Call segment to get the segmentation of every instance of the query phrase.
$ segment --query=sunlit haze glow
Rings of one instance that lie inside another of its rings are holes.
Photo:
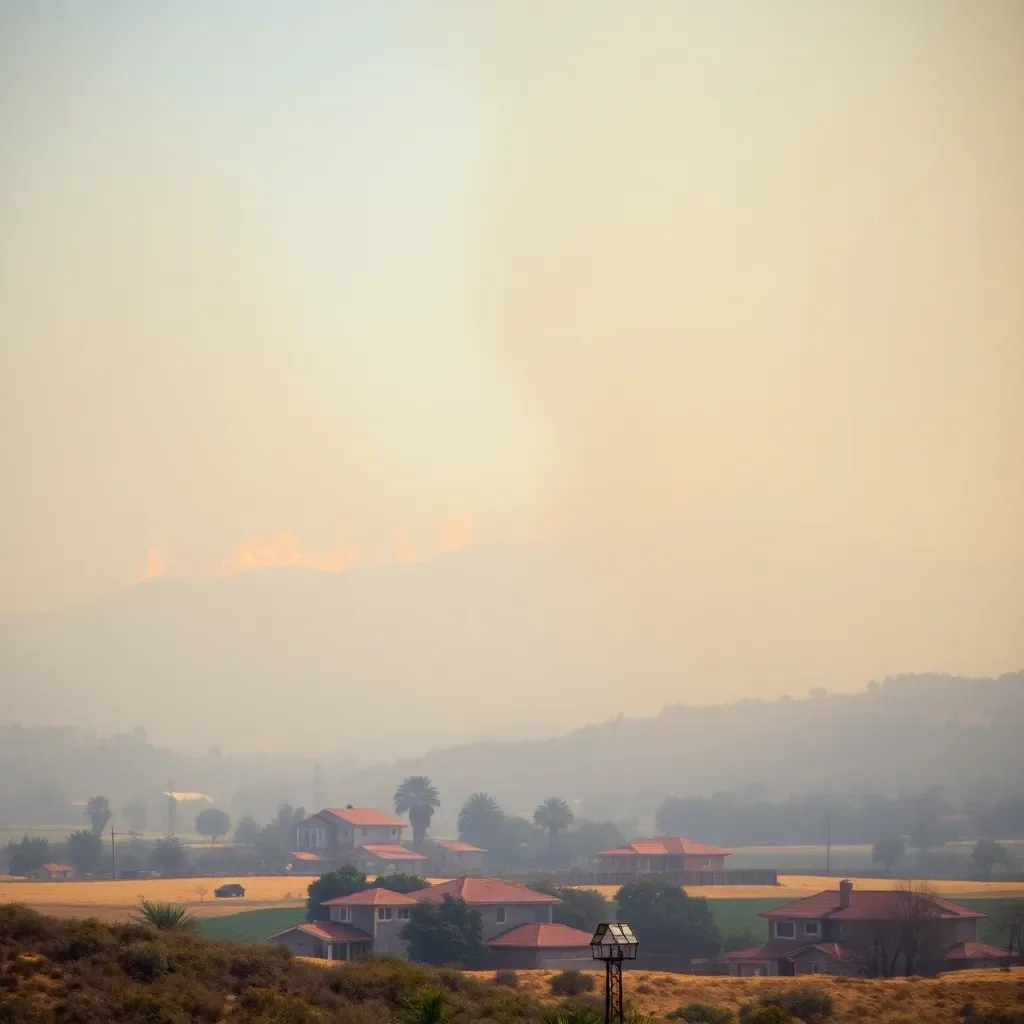
[[[376,566],[415,575],[455,552],[478,555],[478,608],[513,600],[486,560],[495,549],[532,553],[531,596],[516,595],[511,621],[542,597],[564,614],[522,658],[566,642],[557,680],[523,669],[522,694],[546,695],[548,721],[573,722],[672,703],[859,687],[901,670],[999,674],[1024,663],[1024,6],[1015,0],[868,0],[856,4],[571,0],[555,4],[250,2],[195,4],[13,0],[0,7],[0,463],[5,515],[0,537],[0,612],[44,614],[149,586],[303,568],[369,581]],[[486,681],[455,679],[462,626],[436,627],[451,650],[434,665],[408,659],[433,698],[404,712],[427,717]],[[457,711],[467,729],[494,715],[474,701]]]

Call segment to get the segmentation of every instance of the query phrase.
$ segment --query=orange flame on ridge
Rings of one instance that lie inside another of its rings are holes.
[[[357,564],[356,551],[346,543],[320,553],[308,552],[294,533],[286,532],[269,539],[254,537],[238,547],[227,566],[230,571],[239,573],[258,568],[295,566],[329,572],[342,572],[352,568]]]
[[[140,572],[136,578],[137,582],[140,582],[160,576],[166,573],[167,569],[167,561],[161,552],[158,547],[151,547],[147,552],[145,567]]]
[[[472,518],[468,516],[456,516],[441,520],[437,525],[438,542],[440,550],[445,551],[455,550],[469,545],[473,539],[474,525]]]

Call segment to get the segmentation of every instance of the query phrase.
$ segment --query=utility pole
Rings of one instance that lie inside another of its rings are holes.
[[[113,825],[111,827],[111,853],[112,875],[112,881],[116,879],[116,865],[115,842],[115,831]]]
[[[831,854],[831,815],[826,815],[826,876],[831,876],[830,864]]]

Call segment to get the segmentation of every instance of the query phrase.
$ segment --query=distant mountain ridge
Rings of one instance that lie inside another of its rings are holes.
[[[471,744],[352,773],[348,787],[365,799],[384,801],[391,780],[409,774],[428,774],[453,807],[472,790],[490,791],[509,811],[528,812],[539,799],[554,792],[574,802],[588,818],[649,818],[666,795],[710,795],[717,791],[747,791],[753,799],[779,800],[815,792],[896,794],[940,787],[953,798],[983,797],[988,801],[1019,787],[1024,774],[1024,671],[993,678],[975,679],[936,675],[909,675],[889,679],[859,694],[821,695],[803,700],[745,701],[710,707],[672,706],[653,718],[619,718],[541,742]]]

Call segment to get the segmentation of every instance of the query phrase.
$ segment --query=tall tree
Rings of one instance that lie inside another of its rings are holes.
[[[982,871],[986,879],[990,878],[993,870],[998,865],[1005,865],[1009,859],[1006,849],[1002,844],[990,839],[981,839],[975,845],[972,852],[972,860]]]
[[[424,878],[403,873],[396,873],[388,875],[378,875],[373,882],[373,887],[385,889],[396,893],[407,894],[419,891],[429,887],[430,883]]]
[[[168,835],[157,840],[150,854],[150,863],[153,868],[165,876],[183,873],[188,865],[188,859],[184,846],[177,837]]]
[[[413,845],[416,850],[421,848],[435,809],[441,805],[438,791],[427,776],[409,776],[402,781],[396,790],[393,799],[393,807],[397,814],[408,814],[413,833]]]
[[[424,901],[410,908],[410,920],[401,931],[401,938],[407,943],[410,958],[421,962],[470,968],[482,966],[488,953],[482,937],[482,918],[479,912],[469,907],[463,899],[445,895],[440,904]]]
[[[214,808],[206,808],[197,815],[195,823],[196,832],[201,835],[209,837],[211,842],[227,834],[230,829],[230,817],[225,811]]]
[[[662,881],[646,881],[627,884],[620,889],[617,895],[619,920],[628,922],[651,953],[677,954],[696,958],[716,956],[721,948],[721,937],[706,898],[689,896],[680,886]]]
[[[90,830],[83,829],[70,834],[67,841],[69,859],[78,875],[96,873],[101,865],[103,853],[103,844],[101,838]]]
[[[896,862],[902,858],[906,851],[906,844],[899,835],[878,840],[874,845],[872,852],[872,862],[881,863],[887,872],[891,873]]]
[[[535,809],[533,817],[534,823],[548,832],[550,850],[553,855],[558,832],[569,827],[574,822],[574,815],[568,803],[563,799],[556,797],[549,797]]]
[[[351,865],[347,865],[337,871],[325,873],[309,884],[307,888],[308,897],[306,917],[307,921],[325,921],[330,919],[329,909],[323,906],[324,901],[353,894],[367,888],[366,876]]]
[[[23,876],[30,876],[50,859],[51,854],[49,841],[41,837],[29,838],[26,834],[19,843],[9,842],[4,851],[4,859],[7,864],[7,868],[12,875]]]
[[[489,839],[494,836],[503,819],[503,812],[496,799],[487,793],[477,792],[467,798],[458,815],[458,829],[461,840],[487,848]]]
[[[101,835],[112,815],[109,800],[106,796],[94,796],[89,799],[84,814],[90,819],[92,830],[95,835]]]
[[[291,804],[285,803],[279,807],[274,818],[269,825],[277,832],[284,846],[289,850],[295,849],[296,840],[296,830],[300,822],[306,818],[306,813],[303,807],[293,808]]]
[[[235,842],[245,845],[252,845],[256,841],[260,831],[260,826],[252,816],[247,815],[240,819],[237,823],[234,834]]]

